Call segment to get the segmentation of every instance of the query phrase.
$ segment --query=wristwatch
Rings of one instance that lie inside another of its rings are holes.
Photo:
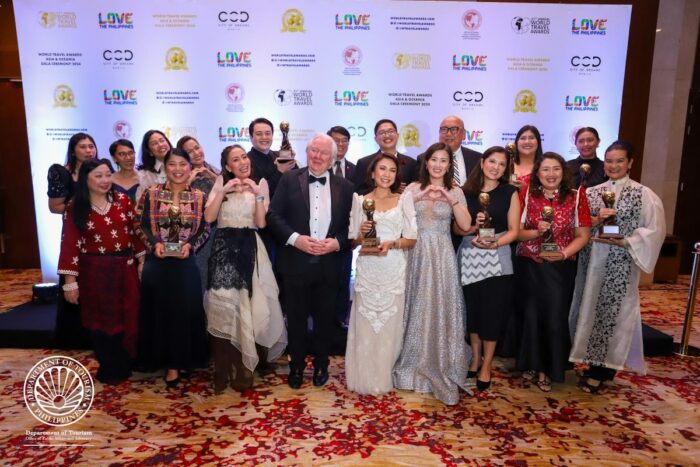
[[[264,201],[264,197],[265,196],[259,195],[255,197],[255,201],[259,203],[259,202],[263,202]]]

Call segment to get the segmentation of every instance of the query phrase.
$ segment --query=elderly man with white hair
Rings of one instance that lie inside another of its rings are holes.
[[[329,135],[319,133],[310,140],[306,149],[308,167],[288,172],[283,175],[271,202],[267,216],[267,224],[278,243],[276,267],[283,284],[283,308],[287,315],[290,362],[289,386],[294,389],[302,387],[307,349],[313,351],[313,385],[323,386],[329,378],[328,370],[329,356],[333,332],[336,294],[341,280],[340,274],[343,252],[351,246],[348,236],[349,215],[352,203],[353,185],[343,178],[330,173],[329,169],[337,151],[336,143]],[[307,325],[309,315],[313,317],[313,330],[309,336]]]

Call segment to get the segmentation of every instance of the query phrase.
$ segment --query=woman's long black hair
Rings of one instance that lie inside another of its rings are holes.
[[[81,231],[85,229],[87,224],[89,214],[91,209],[90,194],[87,181],[89,173],[101,165],[106,165],[113,174],[114,170],[109,159],[96,159],[86,160],[81,166],[79,172],[75,195],[72,200],[73,206],[73,219],[76,226]],[[111,200],[112,195],[110,191],[107,196]]]

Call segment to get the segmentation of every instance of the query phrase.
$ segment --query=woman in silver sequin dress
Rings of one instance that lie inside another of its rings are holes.
[[[402,352],[394,368],[394,386],[399,389],[429,392],[447,405],[458,404],[460,387],[468,391],[466,378],[467,366],[472,354],[465,341],[465,305],[458,277],[457,263],[450,235],[452,218],[463,231],[470,227],[471,221],[463,192],[458,187],[452,187],[453,161],[451,150],[443,143],[436,143],[429,147],[421,163],[419,182],[410,184],[406,189],[414,198],[418,231],[417,244],[409,254],[407,269],[406,304],[404,322],[405,331]]]

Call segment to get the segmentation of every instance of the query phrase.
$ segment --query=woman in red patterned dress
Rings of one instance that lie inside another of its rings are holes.
[[[75,304],[79,302],[83,327],[88,329],[100,367],[96,375],[98,380],[107,384],[117,384],[131,376],[132,361],[136,354],[136,341],[138,325],[139,285],[138,273],[143,265],[145,248],[134,232],[134,206],[126,195],[112,190],[112,167],[107,159],[93,159],[83,162],[80,169],[74,197],[64,212],[63,236],[57,273],[65,278],[63,289],[66,301]]]
[[[563,158],[556,153],[548,152],[535,162],[529,185],[524,197],[524,206],[518,238],[521,243],[517,246],[516,288],[523,319],[522,336],[517,362],[517,368],[524,371],[523,377],[528,381],[537,377],[537,386],[544,392],[551,391],[551,381],[561,382],[569,366],[568,359],[570,344],[568,324],[568,314],[572,299],[576,269],[576,253],[587,244],[590,234],[591,219],[584,188],[574,189],[572,178]],[[556,245],[550,255],[543,257],[539,254],[547,249],[547,245],[542,249],[543,241],[551,233],[547,243]],[[543,208],[552,208],[555,214],[551,220],[544,220]]]

